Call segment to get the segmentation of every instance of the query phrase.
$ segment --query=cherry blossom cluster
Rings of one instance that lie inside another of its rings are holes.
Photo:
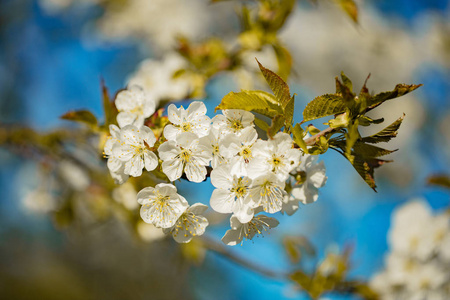
[[[185,198],[178,194],[174,182],[179,179],[185,179],[194,183],[204,182],[208,176],[215,189],[211,195],[210,206],[216,212],[224,214],[232,214],[230,219],[231,229],[227,231],[222,241],[229,245],[234,245],[279,225],[277,220],[261,213],[273,214],[279,212],[292,214],[299,208],[299,201],[305,204],[317,201],[318,189],[326,183],[325,168],[323,163],[317,163],[317,157],[304,154],[300,149],[295,147],[292,137],[287,133],[279,132],[272,138],[266,140],[259,138],[254,123],[254,114],[243,110],[225,110],[211,119],[206,115],[207,109],[203,102],[193,101],[187,109],[170,104],[167,109],[168,124],[164,127],[162,135],[157,138],[151,128],[144,125],[144,121],[155,112],[155,100],[142,89],[136,85],[119,93],[116,99],[116,105],[119,111],[117,119],[119,126],[111,125],[109,138],[105,145],[104,152],[108,160],[107,164],[112,176],[118,184],[124,183],[129,176],[137,177],[142,175],[143,170],[152,171],[158,168],[166,175],[168,183],[161,183],[153,187],[147,187],[140,191],[137,196],[141,209],[141,217],[146,222],[163,229],[164,233],[171,234],[177,242],[189,242],[194,236],[203,234],[208,223],[207,219],[202,215],[208,207],[199,203],[190,206]]]
[[[392,227],[388,235],[388,239],[391,251],[386,257],[386,268],[372,279],[371,286],[380,294],[382,299],[447,299],[450,291],[450,214],[446,212],[434,215],[426,202],[422,200],[416,200],[408,203],[397,210],[392,219]]]

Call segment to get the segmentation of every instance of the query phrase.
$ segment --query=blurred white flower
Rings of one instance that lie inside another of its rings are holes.
[[[60,175],[65,182],[75,190],[82,191],[86,189],[90,184],[90,179],[88,174],[82,168],[71,162],[66,160],[59,162],[58,169]]]
[[[128,80],[127,86],[137,85],[143,88],[146,94],[151,95],[155,102],[156,107],[158,106],[161,100],[179,101],[187,97],[192,89],[192,81],[184,76],[173,77],[177,71],[185,69],[187,65],[186,61],[178,54],[174,52],[171,52],[165,55],[161,60],[151,59],[147,59],[141,62],[136,71]]]
[[[113,189],[112,193],[112,197],[116,202],[121,204],[126,208],[129,210],[133,210],[137,208],[138,204],[136,200],[137,194],[137,192],[134,187],[131,183],[127,182],[120,186]]]
[[[208,220],[203,216],[201,216],[209,207],[201,203],[197,203],[186,209],[186,210],[178,219],[174,226],[167,228],[163,229],[164,234],[172,234],[174,240],[180,243],[186,243],[190,242],[193,237],[203,235],[208,224]]]
[[[211,120],[206,114],[207,109],[204,103],[197,101],[193,101],[186,110],[182,106],[178,108],[173,104],[169,105],[168,110],[168,118],[171,123],[165,126],[164,131],[164,135],[167,140],[175,140],[178,135],[183,132],[191,132],[195,134],[199,137],[203,137],[208,135],[210,130],[211,124]]]
[[[164,238],[165,236],[162,229],[160,228],[155,227],[153,224],[149,224],[142,221],[139,221],[137,225],[137,232],[141,239],[146,242],[152,242]]]
[[[124,90],[123,90],[116,95],[115,104],[119,112],[117,116],[117,121],[120,127],[122,128],[127,125],[133,125],[137,127],[141,127],[144,123],[145,118],[150,117],[155,111],[155,101],[153,96],[144,92],[142,88],[138,86],[131,86]]]
[[[237,217],[233,215],[230,220],[231,229],[226,232],[222,239],[223,243],[227,245],[233,246],[237,244],[242,243],[244,239],[249,240],[253,239],[255,236],[263,236],[264,232],[270,229],[278,226],[279,222],[274,218],[268,217],[264,215],[257,215],[252,218],[249,222],[245,223],[241,223]]]
[[[173,226],[181,215],[188,207],[188,203],[184,197],[178,194],[175,186],[171,184],[161,183],[153,187],[147,187],[141,190],[137,195],[137,202],[142,205],[140,212],[142,218],[146,223],[150,223],[158,227],[165,228],[169,228]]]
[[[50,212],[56,209],[56,199],[48,192],[42,189],[36,189],[27,193],[24,198],[22,198],[21,204],[25,210],[31,213],[41,214],[45,214]]]
[[[155,144],[156,138],[151,129],[146,126],[138,127],[132,125],[128,125],[120,130],[119,136],[120,140],[114,144],[112,150],[113,154],[116,158],[124,163],[124,173],[134,177],[140,176],[144,167],[148,171],[154,170],[158,165],[158,158],[149,148]]]
[[[199,143],[199,139],[196,134],[189,132],[183,132],[178,135],[175,140],[165,141],[158,149],[160,159],[163,160],[162,167],[164,173],[166,174],[170,181],[174,181],[180,178],[183,172],[185,173],[187,178],[189,181],[198,182],[205,180],[207,174],[206,167],[212,159],[212,153],[204,146]]]
[[[420,300],[427,299],[448,299],[450,288],[450,265],[445,255],[449,252],[445,248],[446,240],[450,233],[449,217],[447,213],[433,215],[429,206],[426,202],[420,199],[415,199],[402,206],[395,211],[392,218],[392,226],[388,235],[391,251],[386,258],[386,269],[373,277],[370,284],[373,289],[379,293],[382,299]]]

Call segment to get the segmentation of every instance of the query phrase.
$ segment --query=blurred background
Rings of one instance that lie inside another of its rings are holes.
[[[424,198],[435,211],[449,208],[449,191],[425,184],[431,174],[450,173],[450,8],[447,0],[368,0],[359,3],[359,23],[355,24],[330,1],[299,1],[279,36],[293,56],[293,70],[290,78],[291,92],[296,92],[296,121],[301,121],[301,113],[308,102],[318,95],[334,92],[334,78],[343,70],[352,80],[357,91],[370,72],[369,89],[378,92],[392,90],[397,83],[424,84],[419,90],[384,105],[374,112],[374,117],[384,117],[386,121],[379,129],[406,114],[398,136],[387,148],[400,150],[389,156],[395,161],[377,171],[378,194],[368,187],[345,159],[331,151],[320,157],[326,164],[328,180],[326,186],[320,190],[318,202],[300,208],[294,216],[276,215],[281,224],[268,235],[229,249],[238,257],[275,271],[289,270],[291,266],[281,242],[288,235],[306,236],[318,251],[317,256],[304,259],[314,262],[321,260],[327,252],[349,245],[353,248],[350,277],[367,280],[382,268],[388,247],[387,236],[393,211],[412,198]],[[190,258],[199,256],[188,249],[174,248],[172,240],[135,238],[117,218],[104,217],[103,222],[84,222],[67,229],[45,213],[51,209],[51,201],[35,191],[52,188],[58,181],[49,179],[33,156],[28,159],[6,147],[0,147],[0,292],[7,299],[220,299],[309,299],[290,282],[267,277],[242,267],[215,253],[209,252],[195,264],[186,262],[186,250]],[[149,4],[144,0],[128,1],[128,6],[121,6],[113,1],[87,0],[1,0],[0,5],[0,123],[6,126],[18,124],[43,132],[74,126],[58,117],[72,109],[90,109],[99,119],[103,118],[100,83],[102,78],[112,95],[124,87],[144,59],[160,57],[173,46],[175,33],[194,39],[217,35],[225,40],[237,33],[239,25],[234,13],[235,1],[226,1],[212,4],[205,0],[181,0],[159,1]],[[228,76],[218,76],[208,83],[204,100],[210,117],[224,95],[240,87]],[[177,188],[186,198],[208,203],[213,187],[207,182],[193,186],[181,181]],[[70,164],[61,163],[58,168],[66,169],[66,182],[81,190],[89,186]],[[209,237],[218,242],[229,225],[225,222],[209,230]],[[268,67],[275,59],[269,54],[259,53],[257,58]],[[90,195],[97,208],[102,209],[92,189]],[[329,295],[328,299],[354,299],[346,296]]]

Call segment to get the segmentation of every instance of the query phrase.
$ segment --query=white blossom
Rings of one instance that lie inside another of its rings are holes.
[[[278,177],[271,173],[269,173],[258,177],[253,180],[250,189],[250,194],[255,207],[261,206],[265,212],[271,213],[275,213],[281,210],[284,197],[286,193],[284,189],[285,185],[285,181],[280,181]]]
[[[170,228],[166,228],[162,231],[167,234],[172,234],[173,238],[179,243],[186,243],[190,242],[193,237],[202,235],[208,225],[208,221],[205,217],[200,215],[207,211],[208,206],[200,203],[196,203],[188,208],[186,210],[178,219],[174,226]]]
[[[120,143],[120,129],[115,125],[109,125],[110,132],[110,136],[107,137],[107,141],[105,142],[104,151],[104,155],[107,159],[107,166],[116,184],[122,184],[128,179],[129,175],[125,174],[124,170],[125,168],[125,163],[113,155],[113,151],[112,150],[115,143]]]
[[[206,178],[206,167],[209,163],[212,157],[212,153],[204,146],[199,143],[199,139],[196,134],[188,132],[183,132],[177,136],[175,140],[165,141],[158,149],[159,155],[162,161],[163,159],[162,168],[164,173],[166,174],[170,181],[174,181],[180,178],[184,170],[184,172],[189,181],[200,182]]]
[[[274,139],[268,141],[258,140],[253,147],[253,155],[256,157],[249,163],[249,172],[260,174],[268,172],[273,172],[280,180],[284,181],[288,179],[289,173],[298,166],[302,154],[300,150],[293,148],[293,141],[290,135],[286,133],[279,132],[272,138]]]
[[[241,223],[237,217],[233,215],[230,220],[231,229],[226,232],[222,239],[223,243],[232,246],[243,242],[244,239],[249,240],[253,239],[254,236],[263,236],[263,233],[269,229],[273,228],[278,226],[279,222],[274,218],[268,217],[264,215],[257,215],[252,218],[249,222],[245,223]]]
[[[210,133],[206,136],[201,138],[200,140],[200,144],[204,146],[208,149],[208,151],[212,153],[212,157],[211,164],[212,168],[216,168],[220,165],[225,164],[229,161],[220,153],[219,141],[220,143],[220,135],[219,130],[213,127],[211,127]]]
[[[146,223],[150,223],[158,227],[165,228],[169,228],[173,226],[181,215],[188,207],[188,203],[184,197],[178,194],[175,186],[171,184],[161,183],[153,187],[147,187],[143,189],[138,193],[137,198],[138,203],[142,205],[140,212],[141,217]]]
[[[248,165],[254,157],[252,148],[256,141],[258,136],[256,130],[252,127],[248,127],[241,131],[240,137],[234,134],[228,134],[220,141],[219,146],[219,150],[222,155],[229,160],[229,164],[231,165],[231,170],[233,173],[247,175],[247,173],[249,177],[255,177],[260,174],[256,172],[248,173]]]
[[[233,213],[243,223],[250,221],[253,216],[252,200],[249,192],[249,188],[252,182],[250,178],[246,176],[241,176],[240,174],[232,173],[229,165],[222,165],[215,169],[211,173],[211,183],[216,188],[213,192],[210,201],[211,208],[220,213]]]
[[[222,136],[224,136],[229,133],[233,133],[237,135],[241,134],[242,130],[248,127],[254,127],[253,120],[254,122],[254,115],[248,111],[234,109],[222,110],[223,115],[217,115],[212,119],[214,127],[219,130]]]
[[[144,123],[145,118],[150,117],[155,111],[155,102],[154,98],[150,95],[144,92],[141,87],[137,86],[132,86],[118,93],[115,100],[115,104],[119,112],[117,116],[117,121],[120,127],[122,128],[127,125],[133,125],[137,127],[141,127]]]
[[[193,101],[189,106],[186,111],[182,105],[179,109],[173,104],[169,105],[168,110],[168,119],[173,125],[169,124],[165,126],[164,131],[164,135],[167,140],[175,140],[178,135],[183,132],[190,132],[194,133],[199,137],[203,137],[208,135],[210,130],[211,124],[211,120],[206,114],[207,109],[204,103],[197,101]]]
[[[128,125],[120,130],[119,137],[120,141],[115,143],[114,144],[112,150],[113,156],[124,163],[124,173],[134,177],[140,176],[144,167],[148,171],[154,170],[158,164],[158,157],[148,148],[153,146],[156,141],[154,133],[146,126],[142,126],[140,129],[132,125]]]
[[[301,185],[292,189],[292,194],[294,198],[300,200],[302,203],[307,204],[315,202],[318,198],[318,189],[324,186],[326,182],[327,178],[325,174],[325,167],[323,161],[317,163],[318,157],[317,155],[305,155],[302,159],[300,165],[297,169],[298,171],[306,173],[306,177]]]

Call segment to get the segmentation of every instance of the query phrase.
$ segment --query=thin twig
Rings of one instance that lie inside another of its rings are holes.
[[[315,144],[318,138],[319,138],[324,135],[333,131],[334,130],[336,129],[329,127],[325,129],[313,136],[304,140],[307,146],[311,146]]]
[[[208,249],[226,258],[243,267],[252,271],[260,274],[267,277],[274,279],[282,280],[287,279],[287,273],[276,272],[249,261],[243,258],[238,256],[232,252],[229,248],[222,244],[215,241],[210,238],[203,236],[202,239],[203,245]]]

